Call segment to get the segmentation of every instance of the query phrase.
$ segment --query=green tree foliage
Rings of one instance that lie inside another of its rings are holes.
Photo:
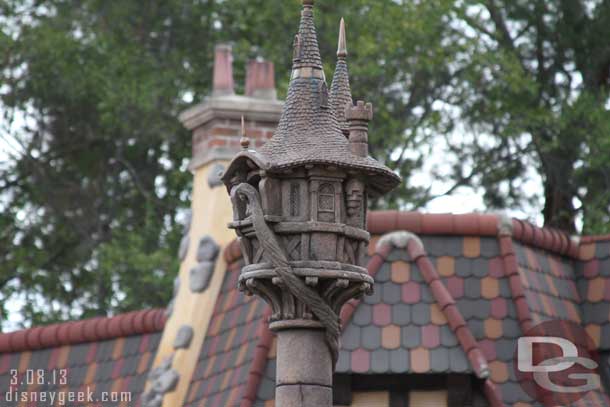
[[[610,63],[610,1],[580,0],[489,0],[481,1],[465,0],[456,2],[453,18],[457,38],[464,44],[464,55],[456,62],[465,73],[456,89],[461,98],[459,107],[473,134],[492,136],[493,143],[476,142],[456,146],[455,150],[460,160],[481,169],[479,181],[484,187],[487,203],[498,207],[522,204],[523,192],[520,188],[527,165],[532,163],[543,180],[544,216],[545,224],[571,232],[576,232],[575,220],[581,217],[585,233],[607,232],[610,219],[610,117],[609,111]]]
[[[237,87],[243,87],[245,60],[259,55],[275,62],[280,96],[285,94],[292,55],[291,46],[300,9],[298,0],[78,0],[0,0],[0,97],[3,116],[0,131],[11,157],[0,164],[0,294],[4,300],[18,291],[26,301],[24,320],[36,323],[167,304],[178,263],[175,255],[185,212],[189,205],[191,175],[185,171],[190,152],[190,136],[176,120],[179,112],[209,93],[214,44],[228,41],[234,43]],[[608,221],[609,143],[608,88],[610,1],[440,0],[413,1],[379,0],[318,0],[316,18],[327,77],[332,77],[339,18],[347,18],[349,61],[354,96],[374,103],[376,116],[371,129],[371,153],[401,174],[406,181],[391,197],[374,203],[375,207],[416,209],[435,198],[430,187],[417,188],[412,176],[430,159],[439,160],[439,138],[445,137],[449,150],[441,160],[453,165],[451,174],[433,174],[433,179],[448,182],[447,194],[461,187],[482,187],[489,208],[524,207],[522,184],[531,163],[544,180],[545,223],[571,230],[578,215],[583,218],[585,231],[602,231]],[[12,125],[25,122],[17,131]]]

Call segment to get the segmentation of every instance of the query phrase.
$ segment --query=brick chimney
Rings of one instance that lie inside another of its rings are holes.
[[[248,62],[246,77],[246,95],[251,97],[264,99],[275,100],[277,96],[274,73],[274,65],[272,62],[261,59],[255,59]]]
[[[280,118],[283,102],[276,100],[276,94],[273,63],[260,59],[249,61],[247,66],[246,95],[236,95],[234,91],[233,58],[230,45],[221,44],[216,46],[214,63],[213,90],[210,96],[202,103],[187,110],[180,115],[180,119],[184,126],[192,131],[192,158],[189,168],[194,170],[216,160],[229,161],[241,148],[239,142],[241,135],[241,116],[245,118],[246,135],[250,138],[252,147],[260,148],[274,133]]]
[[[213,76],[213,95],[217,96],[228,95],[234,95],[233,61],[232,48],[230,44],[220,44],[215,47],[215,52]]]

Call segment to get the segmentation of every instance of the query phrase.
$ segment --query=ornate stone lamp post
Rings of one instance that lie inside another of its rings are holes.
[[[251,150],[248,139],[242,138],[243,150],[233,160],[222,178],[231,195],[235,220],[229,225],[236,230],[245,262],[239,281],[240,288],[247,293],[260,296],[273,308],[269,326],[278,336],[277,358],[276,403],[278,407],[306,406],[321,407],[332,405],[332,375],[338,354],[340,326],[339,314],[343,304],[349,300],[371,291],[373,282],[363,263],[369,236],[366,230],[366,207],[368,194],[382,194],[392,189],[400,182],[400,178],[383,165],[368,156],[367,125],[372,116],[371,104],[346,105],[343,112],[348,123],[349,138],[340,128],[336,113],[330,105],[313,19],[313,0],[303,0],[300,28],[294,42],[293,68],[286,103],[276,134],[260,151]]]

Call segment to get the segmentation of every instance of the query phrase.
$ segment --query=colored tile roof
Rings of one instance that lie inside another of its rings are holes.
[[[602,350],[610,350],[610,236],[593,239],[583,239],[580,249],[580,256],[583,260],[577,266],[577,289],[581,299],[582,323],[589,334]]]
[[[341,340],[342,346],[337,367],[339,373],[375,374],[382,373],[474,373],[485,379],[484,390],[491,406],[535,406],[533,399],[520,388],[512,369],[512,362],[517,339],[524,330],[537,323],[553,318],[579,322],[582,314],[580,298],[575,281],[580,277],[576,267],[582,257],[582,247],[562,233],[538,228],[513,219],[509,235],[502,231],[499,217],[491,215],[424,215],[416,213],[374,212],[369,217],[369,230],[374,234],[369,249],[368,271],[375,279],[375,293],[359,302],[351,301],[343,310],[344,329]],[[396,230],[417,230],[427,254],[412,249],[398,248],[374,250],[381,234]],[[274,358],[269,357],[259,389],[258,402],[269,401],[273,396]],[[605,393],[593,392],[574,406],[610,406],[610,401]],[[587,242],[595,245],[596,258],[592,253],[589,261],[605,261],[610,254],[602,241]],[[592,294],[592,299],[605,304],[598,294]],[[587,277],[599,276],[591,270]]]
[[[201,349],[198,363],[192,378],[185,402],[185,406],[199,406],[220,407],[240,405],[243,399],[254,399],[259,386],[256,382],[261,374],[257,369],[264,369],[271,337],[264,322],[267,307],[261,299],[246,296],[237,290],[237,280],[243,263],[238,261],[231,264],[227,270],[208,330],[207,335]],[[230,259],[233,248],[229,246],[225,252],[225,257]]]
[[[139,399],[145,385],[147,375],[157,349],[165,319],[162,310],[147,310],[124,314],[109,318],[97,318],[75,322],[71,322],[41,327],[0,335],[0,388],[26,394],[31,398],[41,394],[56,394],[79,391],[83,394],[91,393],[94,400],[101,400],[102,392],[128,392],[130,399],[108,405],[134,406],[139,404]],[[1,406],[9,406],[19,404],[5,399],[7,393],[3,392],[0,396]]]

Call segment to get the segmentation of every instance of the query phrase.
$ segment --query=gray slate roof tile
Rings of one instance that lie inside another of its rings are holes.
[[[481,256],[488,258],[495,257],[500,255],[500,250],[497,238],[493,237],[480,237],[480,248]]]
[[[408,349],[412,349],[418,347],[421,343],[421,331],[420,327],[413,325],[409,325],[401,327],[401,342],[404,347]]]
[[[438,347],[430,350],[430,371],[437,373],[446,372],[449,368],[449,352],[447,348],[443,347]]]
[[[400,326],[408,324],[411,320],[411,316],[410,305],[402,303],[392,305],[392,319],[393,323]]]
[[[448,325],[444,325],[439,328],[441,345],[449,347],[452,347],[458,345],[458,343],[457,339],[455,335],[451,330],[451,329]]]
[[[382,296],[382,301],[387,304],[398,304],[401,300],[401,285],[397,284],[390,281],[385,283],[381,284]]]
[[[409,368],[409,352],[404,349],[398,349],[390,351],[390,371],[394,373],[401,373],[406,372]]]
[[[360,345],[362,332],[362,328],[354,324],[348,324],[344,330],[341,336],[341,348],[348,350],[352,350],[357,349]]]
[[[383,349],[375,349],[371,354],[371,370],[376,373],[385,373],[389,371],[390,361],[390,351]]]
[[[471,260],[471,272],[473,277],[481,278],[487,276],[489,272],[489,260],[482,258],[476,258]]]
[[[390,280],[391,273],[391,267],[390,263],[386,262],[385,262],[378,271],[376,275],[375,276],[375,283],[382,283],[386,282]]]
[[[360,304],[356,309],[353,316],[353,321],[355,325],[362,326],[366,326],[372,323],[372,311],[373,307],[371,305],[364,303],[366,304]],[[376,291],[380,291],[378,286]]]
[[[471,371],[470,365],[463,350],[459,346],[455,346],[457,347],[450,348],[448,358],[451,371],[457,373],[462,372],[466,372]]]
[[[375,350],[381,346],[381,330],[378,326],[370,325],[369,326],[363,327],[361,333],[361,343],[364,348],[368,350]]]
[[[430,306],[427,304],[421,303],[417,303],[411,306],[411,319],[413,323],[420,326],[422,325],[426,325],[430,323]]]
[[[351,354],[348,350],[342,349],[339,351],[339,355],[336,367],[336,371],[339,372],[348,372],[350,369]]]

